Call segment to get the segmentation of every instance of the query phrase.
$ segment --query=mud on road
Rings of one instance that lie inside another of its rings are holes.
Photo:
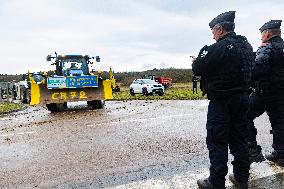
[[[0,188],[143,188],[196,188],[196,179],[208,176],[209,161],[205,141],[205,126],[208,101],[202,100],[198,101],[131,101],[119,102],[113,101],[107,102],[104,110],[88,110],[85,103],[75,103],[70,105],[68,112],[51,113],[43,107],[31,107],[25,110],[0,117]],[[251,177],[251,188],[278,188],[282,186],[282,168],[276,166],[267,162],[252,164]],[[269,121],[265,114],[256,120],[259,130],[264,153],[270,150],[271,138],[269,134]],[[232,185],[227,182],[228,189]]]

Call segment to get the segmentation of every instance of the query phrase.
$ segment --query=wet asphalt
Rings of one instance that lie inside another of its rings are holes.
[[[196,179],[208,177],[209,160],[205,142],[206,133],[205,126],[208,101],[204,100],[197,101],[107,101],[105,108],[100,110],[90,110],[84,102],[73,103],[68,105],[68,112],[51,113],[43,107],[29,107],[25,110],[0,116],[0,188],[54,188],[58,189],[77,188],[114,188],[118,189],[133,188],[197,188]],[[270,162],[266,161],[261,163],[255,163],[251,164],[250,188],[284,188],[284,170]],[[258,130],[258,141],[262,145],[264,154],[271,150],[272,137],[269,133],[270,127],[269,118],[265,114],[255,120]],[[228,180],[226,184],[227,188],[234,188]],[[232,172],[232,167],[229,162],[229,172]]]

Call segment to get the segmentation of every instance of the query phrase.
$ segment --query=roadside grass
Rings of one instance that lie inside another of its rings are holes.
[[[0,113],[7,113],[11,111],[18,110],[22,108],[22,105],[14,103],[6,102],[0,102]]]
[[[113,95],[114,99],[112,100],[195,100],[204,99],[207,97],[203,96],[202,97],[202,92],[198,89],[198,93],[193,94],[192,91],[192,87],[191,83],[174,83],[172,87],[173,88],[167,89],[166,88],[165,93],[163,96],[153,95],[147,96],[147,97],[141,94],[136,94],[135,96],[131,96],[129,91],[129,87],[125,86],[121,87],[121,92],[114,92]]]

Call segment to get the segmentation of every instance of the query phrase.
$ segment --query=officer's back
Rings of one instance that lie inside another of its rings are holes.
[[[270,32],[276,32],[275,35],[262,44],[258,49],[256,53],[255,63],[253,73],[253,79],[252,84],[254,88],[255,88],[257,92],[262,93],[269,96],[278,93],[284,94],[284,51],[283,53],[284,46],[284,42],[279,33],[281,29],[273,31],[272,29]],[[277,20],[271,21],[264,25],[260,30],[265,33],[266,27],[271,27],[277,24],[277,26],[281,24],[281,22]]]
[[[247,41],[245,37],[235,34],[235,32],[230,32],[225,36],[212,45],[201,50],[204,55],[204,59],[202,64],[198,65],[198,58],[193,66],[193,72],[203,75],[205,91],[207,93],[208,99],[212,100],[229,97],[237,92],[243,93],[248,90],[248,83],[250,72],[250,68],[253,61],[252,47]],[[206,58],[209,62],[210,59],[210,64],[206,64]]]

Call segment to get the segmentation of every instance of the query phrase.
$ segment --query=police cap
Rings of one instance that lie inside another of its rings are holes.
[[[230,12],[226,12],[221,14],[216,17],[209,23],[209,27],[212,29],[216,24],[223,23],[229,23],[234,24],[235,14],[236,11],[228,11]]]
[[[281,24],[282,20],[272,20],[268,22],[267,22],[259,29],[261,33],[262,32],[265,30],[270,29],[280,29]]]

